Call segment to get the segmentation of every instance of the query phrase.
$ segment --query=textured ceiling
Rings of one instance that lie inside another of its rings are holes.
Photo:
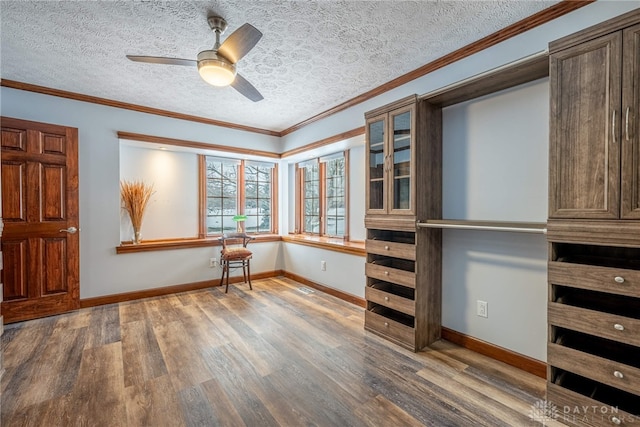
[[[402,75],[554,4],[559,1],[231,1],[103,1],[0,1],[1,25],[1,78],[192,115],[277,131],[287,128]],[[231,88],[217,88],[207,85],[192,67],[135,63],[126,59],[125,54],[175,57],[194,59],[199,51],[212,48],[215,39],[206,21],[207,14],[212,12],[223,16],[230,24],[222,40],[247,21],[265,34],[254,49],[238,63],[238,71],[261,92],[265,99],[257,103],[249,101]]]

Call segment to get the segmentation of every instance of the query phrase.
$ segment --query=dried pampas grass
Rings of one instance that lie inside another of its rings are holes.
[[[144,213],[150,198],[153,193],[153,185],[148,185],[141,181],[129,181],[123,180],[120,184],[120,191],[124,209],[128,212],[134,231],[135,232],[139,232],[141,228]]]

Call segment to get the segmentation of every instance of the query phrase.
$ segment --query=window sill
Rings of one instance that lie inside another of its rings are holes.
[[[297,244],[320,248],[333,251],[345,253],[353,255],[364,256],[366,255],[364,242],[356,241],[345,241],[341,239],[307,235],[295,234],[281,237],[284,242]]]
[[[217,236],[208,238],[197,238],[175,239],[154,240],[144,241],[136,245],[126,242],[121,243],[121,245],[116,247],[116,254],[122,254],[140,252],[156,251],[180,249],[214,246],[220,246]],[[254,235],[255,238],[251,244],[266,242],[281,241],[280,236],[273,234],[266,234],[262,235]]]

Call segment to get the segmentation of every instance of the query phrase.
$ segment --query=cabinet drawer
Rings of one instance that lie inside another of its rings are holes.
[[[616,404],[605,404],[581,394],[552,383],[548,383],[546,401],[555,405],[558,410],[556,420],[568,425],[598,427],[633,426],[637,425],[638,416],[632,414],[616,408]]]
[[[570,348],[554,343],[548,343],[548,364],[617,388],[623,390],[640,395],[640,369]]]
[[[414,316],[415,314],[415,303],[413,300],[379,289],[374,288],[376,287],[367,286],[365,290],[365,299],[372,302],[385,306],[409,315]]]
[[[407,346],[412,349],[415,344],[415,330],[414,328],[388,318],[380,314],[367,310],[365,313],[365,328],[373,332],[378,333]]]
[[[622,316],[586,309],[553,302],[549,302],[548,307],[548,320],[549,324],[566,328],[637,346],[640,346],[640,320]]]
[[[366,240],[365,247],[366,252],[381,255],[385,255],[415,261],[416,257],[415,252],[415,245],[410,244],[376,240]]]
[[[570,286],[580,288],[635,297],[640,297],[640,271],[634,270],[595,266],[551,261],[548,265],[548,274],[549,282],[553,284]]]
[[[366,276],[402,285],[412,288],[415,288],[415,273],[413,272],[403,270],[385,266],[368,263],[365,266],[365,272]]]

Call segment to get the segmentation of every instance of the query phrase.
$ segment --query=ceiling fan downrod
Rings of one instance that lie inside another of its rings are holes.
[[[219,16],[210,16],[206,19],[211,29],[215,33],[216,41],[213,50],[218,50],[221,44],[220,41],[220,36],[224,33],[228,26],[228,25],[225,19]]]

